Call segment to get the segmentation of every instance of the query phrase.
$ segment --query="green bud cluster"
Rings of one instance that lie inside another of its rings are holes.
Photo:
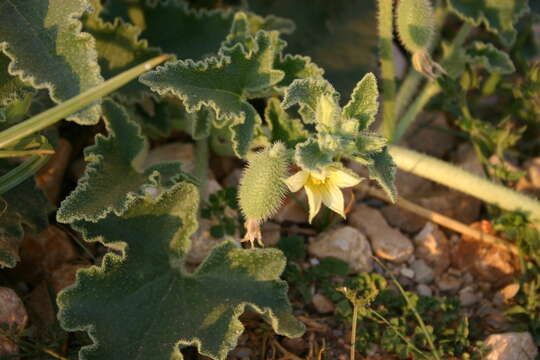
[[[287,151],[284,145],[278,142],[271,147],[253,155],[249,161],[240,183],[239,192],[239,202],[241,210],[247,219],[263,221],[274,215],[279,209],[287,191],[287,187],[283,180],[287,175],[288,164]]]
[[[396,17],[397,29],[401,42],[410,53],[427,52],[434,38],[434,12],[430,0],[400,0],[396,12]]]

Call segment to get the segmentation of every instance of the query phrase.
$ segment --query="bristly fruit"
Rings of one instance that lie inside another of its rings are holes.
[[[286,147],[281,143],[277,142],[273,146],[253,155],[249,161],[240,183],[239,192],[239,204],[242,211],[247,220],[246,225],[247,232],[245,240],[252,241],[256,240],[260,243],[260,233],[257,233],[259,224],[275,214],[280,207],[287,191],[287,187],[283,180],[287,175],[288,162]]]
[[[430,0],[400,0],[396,10],[397,24],[397,30],[401,41],[407,50],[413,54],[419,52],[427,52],[434,38],[434,12]]]

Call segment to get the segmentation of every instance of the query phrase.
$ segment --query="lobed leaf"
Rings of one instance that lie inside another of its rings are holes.
[[[94,41],[89,34],[81,32],[81,23],[78,19],[89,6],[87,0],[32,0],[22,1],[0,0],[0,50],[10,58],[9,74],[18,76],[22,81],[27,82],[37,89],[47,89],[52,100],[57,103],[64,101],[103,82],[98,64]],[[99,105],[93,105],[66,118],[81,124],[94,124],[98,122],[101,111]]]
[[[8,105],[13,102],[21,99],[28,93],[32,92],[32,88],[27,84],[22,81],[17,77],[9,74],[8,69],[10,59],[6,56],[0,52],[0,106],[4,106]]]
[[[37,189],[33,177],[23,182],[0,197],[0,204],[2,211],[0,217],[0,266],[13,268],[19,260],[19,247],[24,235],[25,229],[37,234],[48,226],[48,214],[49,204],[47,199],[41,191]],[[4,170],[10,169],[6,162],[2,161],[0,167]]]
[[[88,163],[84,174],[79,181],[76,189],[63,201],[57,213],[57,218],[59,222],[69,223],[80,220],[91,221],[97,221],[113,211],[119,214],[124,212],[137,195],[143,194],[147,191],[160,191],[167,185],[169,180],[183,176],[179,163],[166,163],[149,168],[141,172],[137,168],[137,160],[140,155],[145,155],[148,145],[146,139],[141,136],[140,127],[134,122],[130,120],[124,108],[110,100],[105,100],[102,106],[108,132],[108,136],[97,135],[95,144],[85,149],[85,159]]]
[[[497,34],[505,46],[511,46],[514,42],[516,38],[517,32],[514,25],[519,19],[529,11],[528,0],[477,0],[473,1],[467,0],[448,0],[449,9],[465,21],[467,21],[477,26],[484,24],[489,31]]]
[[[295,162],[302,168],[309,171],[318,172],[324,167],[333,163],[333,157],[331,153],[320,148],[319,143],[314,138],[310,138],[302,143],[296,145],[294,157]]]
[[[233,143],[237,154],[242,157],[248,152],[255,128],[261,121],[259,114],[247,100],[262,91],[277,84],[283,77],[283,72],[273,69],[273,62],[278,45],[278,34],[274,32],[259,32],[255,39],[256,47],[247,53],[241,44],[237,44],[231,48],[221,49],[218,57],[212,57],[199,62],[194,62],[190,60],[171,62],[141,76],[140,81],[148,86],[154,91],[161,95],[173,95],[182,100],[189,113],[200,110],[205,106],[211,107],[216,113],[216,118],[230,124],[233,135]]]
[[[94,341],[93,345],[82,348],[80,355],[81,360],[100,359],[133,360],[142,359],[165,360],[183,358],[178,346],[191,344],[196,345],[200,353],[215,359],[223,359],[235,345],[244,328],[238,319],[247,305],[269,321],[277,333],[288,336],[300,336],[304,326],[292,316],[285,282],[278,279],[285,266],[285,258],[279,250],[269,249],[244,250],[229,241],[215,248],[194,273],[190,274],[183,269],[183,258],[189,246],[189,236],[195,231],[198,196],[195,186],[187,183],[178,183],[157,198],[143,197],[135,199],[122,215],[110,213],[98,223],[77,221],[73,226],[84,234],[86,241],[100,241],[106,246],[122,250],[122,256],[112,253],[106,255],[101,266],[79,271],[75,285],[63,291],[58,298],[60,310],[59,318],[63,327],[69,330],[86,330]]]
[[[505,52],[498,49],[491,44],[476,41],[466,49],[466,55],[470,64],[477,64],[482,66],[491,73],[495,72],[503,74],[509,74],[515,72],[515,67],[509,55]]]
[[[90,33],[96,41],[96,47],[98,55],[98,61],[103,75],[107,80],[160,54],[160,50],[156,48],[150,48],[147,41],[138,39],[141,31],[138,27],[125,22],[118,18],[112,23],[104,22],[95,12],[84,18],[84,30]],[[129,102],[134,102],[140,100],[145,94],[151,94],[146,87],[137,81],[132,81],[115,92],[115,94],[120,96],[122,100]]]
[[[270,98],[265,109],[264,118],[272,134],[271,138],[273,142],[276,141],[280,141],[286,144],[288,148],[293,147],[298,143],[304,141],[308,138],[309,133],[299,119],[292,118],[282,109],[280,101],[276,98]]]
[[[386,147],[384,150],[379,152],[373,153],[371,155],[372,164],[367,166],[369,171],[369,178],[378,182],[386,193],[390,197],[392,201],[395,201],[397,197],[397,191],[394,182],[395,182],[396,166]]]
[[[320,100],[323,98],[334,98],[331,101],[337,105],[339,100],[339,95],[328,81],[321,78],[310,78],[306,79],[298,79],[292,82],[292,83],[287,89],[281,106],[286,109],[296,104],[300,105],[299,113],[302,115],[302,118],[305,123],[315,123]]]

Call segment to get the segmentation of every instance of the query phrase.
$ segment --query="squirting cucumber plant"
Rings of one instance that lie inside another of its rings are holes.
[[[540,202],[509,188],[396,144],[429,101],[444,91],[460,119],[458,125],[463,131],[482,127],[469,108],[466,96],[455,90],[469,73],[480,68],[496,80],[517,70],[508,53],[489,42],[464,43],[474,26],[496,35],[506,49],[516,42],[516,23],[529,12],[527,0],[516,0],[512,6],[485,1],[378,0],[381,80],[373,73],[360,74],[347,102],[324,76],[325,71],[307,56],[289,53],[282,35],[292,33],[295,23],[272,15],[264,17],[249,11],[247,5],[197,9],[184,0],[20,0],[0,0],[0,194],[3,206],[0,222],[0,266],[14,268],[20,259],[19,250],[25,231],[40,232],[52,221],[69,226],[89,243],[99,243],[107,253],[90,268],[79,270],[75,283],[58,294],[58,320],[65,331],[86,331],[92,342],[79,350],[79,359],[184,359],[181,349],[190,345],[211,359],[225,359],[244,331],[240,317],[246,308],[258,313],[280,335],[295,337],[302,335],[305,327],[293,314],[287,294],[288,284],[280,278],[287,261],[279,249],[263,248],[261,224],[279,212],[288,195],[305,189],[308,208],[306,219],[311,224],[324,205],[345,219],[346,206],[342,189],[357,186],[363,179],[348,166],[353,162],[366,167],[369,179],[378,182],[393,202],[398,196],[394,183],[396,167],[462,191],[507,210],[521,210],[532,224],[540,224]],[[236,157],[247,164],[239,181],[238,204],[245,221],[245,240],[251,243],[249,250],[229,236],[192,272],[185,261],[200,217],[199,203],[207,193],[210,154]],[[68,126],[97,126],[93,143],[84,149],[85,170],[55,211],[31,177],[50,159],[56,147],[61,119],[74,123]],[[147,167],[144,161],[153,145],[179,135],[195,144],[194,171],[187,171],[181,163],[164,161]],[[403,101],[396,109],[396,99],[412,99],[417,86],[398,86],[394,69],[394,31],[407,52],[414,70],[401,84],[420,84],[425,74],[425,82],[414,102]],[[463,27],[452,43],[440,42],[440,19],[456,15]],[[493,153],[500,155],[516,141],[503,146],[482,147],[480,130],[470,133],[477,150],[487,159]],[[380,107],[382,111],[381,134],[373,130]],[[527,94],[515,94],[521,101]]]

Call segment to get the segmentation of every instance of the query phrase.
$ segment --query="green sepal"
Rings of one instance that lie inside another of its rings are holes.
[[[131,120],[124,108],[110,100],[105,100],[102,106],[108,132],[108,136],[96,135],[95,144],[85,149],[85,159],[88,163],[84,174],[79,181],[76,189],[62,202],[57,214],[57,221],[65,223],[71,223],[78,220],[97,221],[112,211],[118,214],[123,213],[134,199],[148,191],[159,193],[165,188],[185,176],[177,162],[165,163],[154,166],[142,171],[137,170],[141,156],[145,156],[148,146],[146,139],[142,137],[140,128],[137,123]]]
[[[299,143],[304,141],[308,138],[309,134],[300,120],[295,118],[291,118],[281,106],[280,101],[276,98],[270,98],[267,103],[264,115],[265,120],[271,132],[271,141],[281,141],[289,148],[295,147]]]
[[[98,54],[98,61],[101,68],[102,75],[107,79],[111,78],[158,55],[162,52],[158,49],[149,47],[147,41],[139,38],[141,30],[136,26],[125,22],[118,17],[113,23],[104,22],[98,15],[97,11],[86,16],[83,21],[85,31],[90,33],[96,41],[96,47]],[[141,100],[144,95],[152,94],[147,88],[139,82],[135,80],[130,82],[113,93],[114,95],[119,96],[122,101],[132,103]]]
[[[37,189],[34,179],[32,178],[26,180],[3,195],[0,199],[0,205],[3,210],[0,219],[0,254],[0,266],[5,267],[13,268],[19,260],[19,247],[24,235],[25,230],[35,234],[45,229],[48,225],[48,211],[51,207],[47,199],[44,195],[41,190]],[[0,168],[7,171],[10,167],[4,159],[0,163]]]
[[[0,49],[10,58],[9,73],[17,76],[23,81],[38,89],[47,89],[52,100],[56,103],[60,103],[102,83],[94,41],[89,34],[81,32],[81,23],[78,19],[89,6],[88,0],[51,0],[47,1],[37,0],[22,1],[0,0]],[[81,124],[94,124],[98,122],[101,110],[99,105],[93,105],[66,118]],[[31,24],[27,23],[31,18]]]
[[[294,158],[296,164],[302,168],[302,169],[317,172],[321,171],[323,167],[324,167],[333,163],[332,157],[333,158],[332,154],[327,151],[322,150],[319,145],[318,141],[312,138],[310,138],[302,143],[296,145],[295,149]]]
[[[233,133],[233,145],[238,156],[243,157],[248,152],[255,128],[261,124],[261,119],[257,112],[247,100],[273,86],[283,78],[283,72],[273,69],[273,61],[278,43],[278,32],[259,32],[255,38],[256,48],[246,53],[242,45],[238,44],[231,48],[222,48],[218,57],[212,57],[200,62],[194,62],[190,60],[170,62],[154,71],[149,72],[141,76],[140,80],[154,91],[161,95],[173,95],[182,100],[188,112],[198,111],[204,106],[208,106],[215,110],[217,121],[228,122]]]
[[[477,0],[473,1],[467,0],[448,0],[448,8],[463,20],[477,26],[484,24],[489,31],[498,35],[502,43],[506,46],[511,46],[515,41],[517,32],[514,26],[520,18],[530,11],[528,4],[528,0]]]
[[[190,245],[189,236],[195,231],[198,197],[196,187],[187,183],[178,183],[157,198],[145,197],[135,199],[121,217],[111,212],[99,222],[76,222],[74,228],[82,232],[86,241],[99,241],[107,247],[121,251],[121,256],[111,252],[105,255],[102,265],[78,271],[76,283],[58,295],[60,323],[66,329],[72,331],[83,330],[88,332],[95,344],[81,348],[80,360],[101,359],[130,360],[139,359],[166,360],[183,360],[179,345],[196,345],[200,353],[214,359],[224,359],[229,351],[234,348],[243,329],[239,317],[247,307],[261,314],[272,326],[278,334],[294,337],[302,335],[304,327],[292,314],[287,295],[287,283],[278,279],[285,266],[285,258],[278,249],[243,250],[235,243],[227,241],[215,248],[194,273],[188,273],[183,267],[184,256]]]

